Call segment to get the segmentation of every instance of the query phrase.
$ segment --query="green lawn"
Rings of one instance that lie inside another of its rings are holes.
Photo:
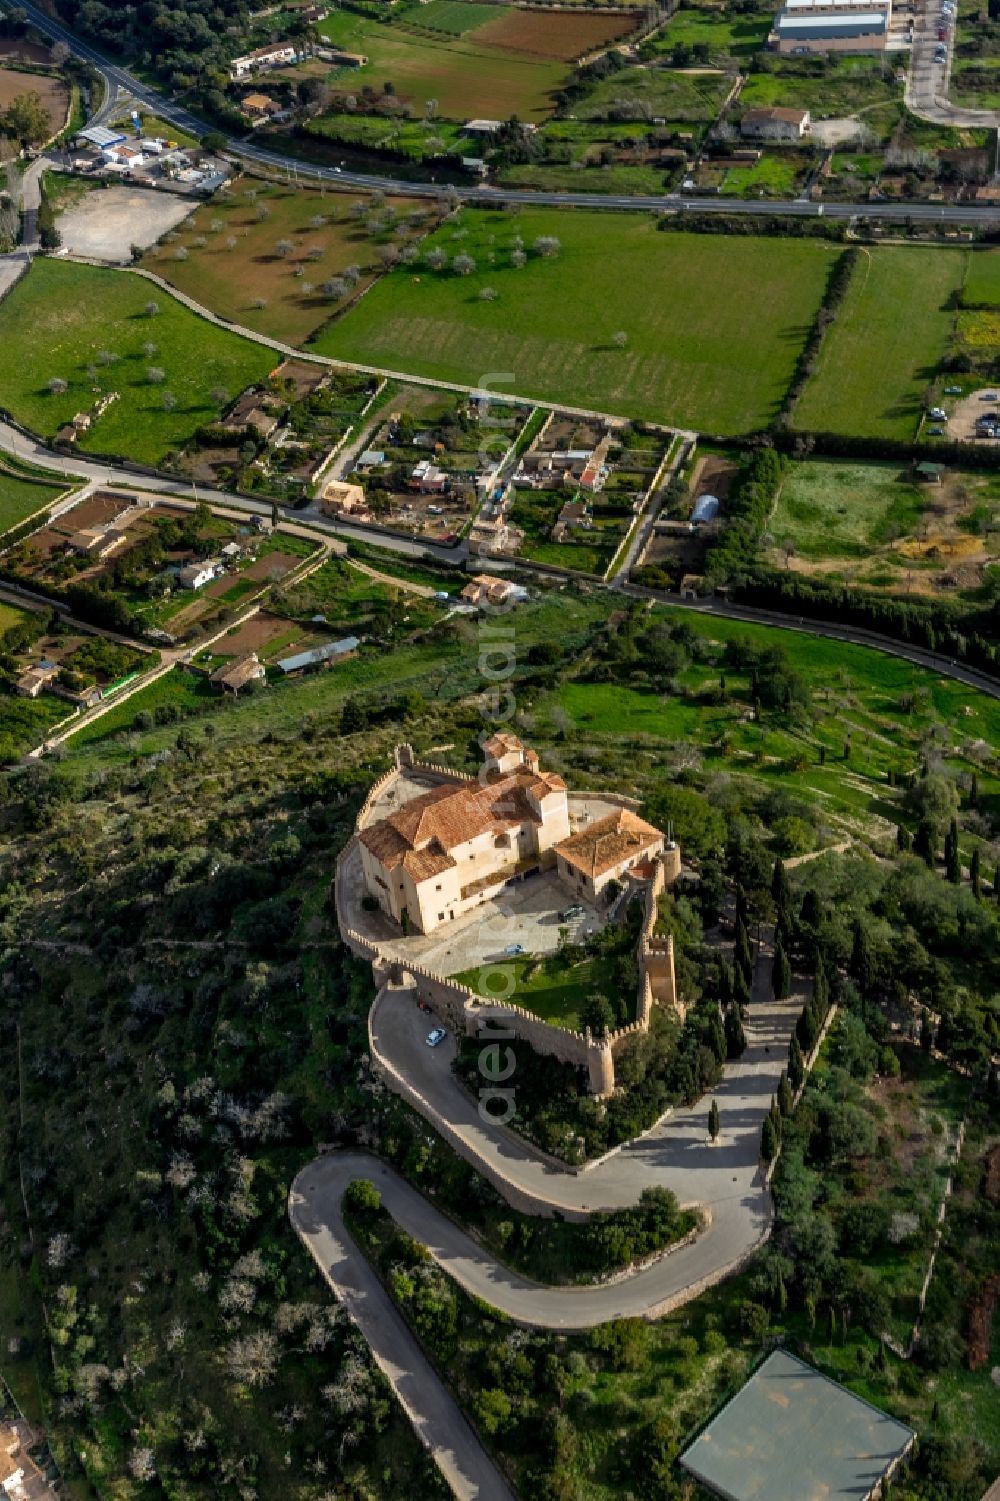
[[[98,392],[119,394],[78,443],[82,450],[118,455],[153,465],[188,441],[196,428],[217,418],[224,404],[210,395],[215,387],[232,395],[265,376],[275,363],[274,353],[204,321],[160,289],[129,273],[40,258],[0,305],[0,344],[6,355],[0,366],[0,405],[27,427],[49,438],[77,412],[91,408]],[[146,371],[155,365],[166,373],[163,384],[151,384]],[[67,391],[53,395],[47,387],[53,377],[68,382]],[[160,312],[151,318],[142,311],[153,300]],[[97,366],[96,382],[87,377],[88,365]],[[155,353],[143,352],[147,342],[155,346]],[[168,411],[166,394],[177,403]],[[101,357],[106,353],[116,357],[109,364]]]
[[[765,425],[779,409],[820,302],[835,248],[823,242],[660,233],[646,217],[585,212],[525,211],[516,217],[466,209],[431,238],[451,257],[463,252],[477,262],[472,275],[409,269],[394,271],[318,338],[315,347],[333,356],[473,385],[492,372],[520,394],[730,435]],[[510,265],[511,245],[518,233],[530,249],[537,236],[554,236],[562,243],[559,255],[548,260],[532,253],[521,270]],[[480,301],[483,286],[498,292],[494,301]],[[615,348],[613,335],[624,331],[627,347]]]
[[[580,1031],[580,1010],[594,992],[609,994],[614,988],[614,965],[604,957],[584,957],[570,963],[553,954],[544,959],[536,959],[529,956],[502,961],[505,987],[513,975],[514,985],[512,990],[505,988],[503,998],[522,1006],[551,1024]],[[490,999],[484,979],[496,966],[475,966],[450,977]]]
[[[1000,307],[1000,252],[992,251],[978,251],[970,256],[961,300],[965,307]]]
[[[792,546],[796,554],[811,561],[836,558],[863,559],[895,537],[910,534],[927,507],[927,492],[911,482],[898,464],[860,464],[813,461],[791,467],[786,477],[767,529],[779,551]]]
[[[0,466],[0,535],[7,531],[66,493],[67,485],[51,484],[32,480],[9,472]]]
[[[795,152],[764,154],[760,160],[750,166],[730,168],[726,171],[721,187],[722,195],[739,197],[757,194],[772,197],[792,196],[805,178],[809,168],[809,160],[804,154]]]
[[[953,330],[954,314],[947,305],[963,284],[968,257],[967,251],[888,246],[860,256],[848,292],[820,353],[816,372],[807,385],[793,416],[798,429],[866,437],[910,440],[915,436],[928,383],[936,376]]]

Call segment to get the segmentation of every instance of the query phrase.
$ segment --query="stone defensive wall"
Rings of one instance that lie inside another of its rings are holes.
[[[503,1172],[500,1155],[478,1153],[470,1146],[462,1132],[458,1131],[394,1064],[383,1055],[375,1045],[374,1020],[385,991],[385,984],[381,984],[369,1013],[368,1028],[369,1056],[374,1073],[393,1091],[417,1109],[454,1151],[490,1181],[511,1206],[523,1213],[548,1217],[558,1213],[565,1219],[583,1221],[589,1218],[588,1212],[564,1209],[539,1199],[525,1190],[510,1176]],[[564,1172],[578,1171],[536,1149],[558,1170]],[[507,1128],[495,1124],[494,1129],[504,1133]]]
[[[648,1032],[654,1004],[669,1006],[683,1012],[676,991],[673,938],[655,936],[658,897],[681,873],[681,852],[674,843],[655,860],[652,877],[643,884],[644,913],[638,949],[640,975],[635,1021],[600,1038],[549,1023],[517,1003],[483,997],[470,988],[436,972],[398,957],[390,948],[342,924],[341,938],[356,957],[372,963],[377,985],[381,986],[390,975],[399,983],[409,976],[416,994],[443,1024],[459,1036],[476,1037],[484,1027],[507,1031],[540,1054],[587,1071],[590,1092],[604,1098],[615,1090],[615,1054],[634,1036]],[[439,764],[416,760],[411,745],[397,746],[394,765],[374,783],[357,816],[354,835],[337,858],[335,882],[338,916],[343,909],[338,888],[359,832],[371,822],[377,802],[404,773],[415,773],[436,782],[475,782],[475,777]],[[592,791],[572,795],[600,799],[635,811],[640,805],[636,799],[610,792]]]
[[[433,782],[472,782],[476,780],[474,776],[442,765],[416,760],[411,746],[405,744],[395,747],[395,765],[382,775],[372,786],[358,813],[355,823],[355,830],[360,831],[371,822],[373,810],[380,797],[400,778],[404,771],[415,773]]]

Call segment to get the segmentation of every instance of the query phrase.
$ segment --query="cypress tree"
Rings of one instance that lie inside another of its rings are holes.
[[[366,728],[368,723],[368,713],[366,708],[357,698],[349,697],[344,702],[341,713],[340,730],[341,734],[346,735],[358,732]]]
[[[947,1012],[942,1011],[936,1033],[935,1042],[938,1051],[947,1056],[950,1052],[952,1025]]]
[[[746,925],[749,920],[749,904],[747,894],[741,883],[736,887],[735,898],[735,905],[736,921],[738,925],[741,921]]]
[[[935,845],[933,828],[926,819],[922,819],[918,825],[913,842],[913,853],[925,861],[929,868],[933,869],[935,865]]]
[[[969,797],[969,806],[974,809],[978,807],[979,794],[977,773],[973,772],[971,778]]]
[[[783,1070],[780,1077],[777,1099],[780,1112],[784,1119],[790,1117],[793,1107],[793,1093],[787,1072]]]
[[[749,985],[752,979],[753,967],[749,936],[746,925],[741,918],[737,918],[734,952],[734,962],[743,972]]]
[[[818,955],[814,972],[812,997],[814,1006],[821,1022],[824,1020],[829,1007],[829,987],[822,958]]]
[[[764,1120],[762,1127],[760,1152],[763,1160],[768,1163],[774,1160],[777,1153],[778,1144],[770,1114]]]
[[[776,945],[772,967],[772,986],[774,998],[779,1001],[788,996],[791,984],[791,967],[783,945],[779,941]]]
[[[713,1099],[710,1106],[708,1121],[710,1138],[714,1141],[718,1138],[720,1131],[720,1114],[717,1102]]]
[[[797,1090],[803,1081],[805,1072],[802,1052],[798,1037],[793,1033],[789,1046],[788,1079],[793,1090]]]
[[[728,1007],[725,1014],[725,1024],[726,1050],[728,1059],[733,1060],[740,1057],[746,1048],[746,1040],[744,1028],[738,1007],[734,1004]]]
[[[727,1058],[727,1045],[722,1022],[717,1012],[712,1015],[709,1027],[709,1042],[716,1059],[720,1064]]]
[[[819,895],[815,888],[810,888],[804,893],[800,911],[801,922],[805,926],[817,930],[821,924],[822,912]]]
[[[769,1112],[769,1116],[772,1122],[777,1140],[781,1142],[783,1131],[783,1124],[781,1114],[775,1096],[772,1094]]]
[[[981,870],[981,854],[978,844],[973,850],[970,862],[970,883],[973,896],[978,900],[981,896],[982,887]]]
[[[775,932],[775,942],[780,941],[786,952],[790,952],[793,946],[794,932],[794,915],[790,904],[785,904],[779,908],[776,915]]]
[[[750,988],[744,971],[738,965],[734,972],[733,985],[733,998],[736,1005],[742,1009],[748,1007],[750,1003]]]
[[[946,872],[947,878],[950,883],[957,885],[961,883],[961,865],[957,821],[952,819],[949,830],[945,848]]]
[[[780,908],[788,903],[790,896],[789,884],[783,861],[780,857],[775,860],[772,875],[771,894],[776,906]]]
[[[719,978],[719,1003],[725,1009],[733,999],[734,974],[732,966],[724,960],[720,965]]]
[[[809,1006],[804,1006],[796,1024],[796,1036],[801,1045],[803,1053],[808,1054],[811,1050],[815,1043],[816,1037],[815,1020],[814,1015]]]
[[[898,850],[904,853],[912,852],[913,848],[913,839],[910,833],[903,825],[898,825],[897,830],[896,841]]]
[[[853,927],[853,945],[849,971],[863,997],[871,997],[876,987],[877,975],[875,957],[868,930],[860,919],[856,918]]]

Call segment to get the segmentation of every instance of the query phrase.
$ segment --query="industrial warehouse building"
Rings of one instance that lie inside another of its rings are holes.
[[[773,1352],[681,1457],[680,1463],[700,1483],[727,1501],[802,1501],[806,1498],[836,1497],[838,1501],[874,1501],[915,1439],[915,1434],[902,1423],[854,1395],[807,1364],[784,1351]]]
[[[791,1],[777,16],[767,43],[771,49],[782,54],[842,52],[849,53],[879,53],[885,50],[888,37],[890,13],[888,8],[869,1],[864,7],[851,4],[849,0],[833,9]]]

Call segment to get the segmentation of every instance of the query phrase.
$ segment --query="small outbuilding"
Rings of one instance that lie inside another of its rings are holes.
[[[696,501],[692,511],[691,519],[694,524],[707,524],[717,519],[720,509],[720,502],[717,496],[709,494],[702,494]]]
[[[354,655],[360,644],[359,637],[349,636],[337,641],[325,643],[319,646],[280,660],[276,664],[279,669],[287,675],[324,665],[332,661],[346,658]]]
[[[211,582],[216,576],[217,566],[213,561],[192,563],[179,568],[177,575],[178,584],[183,588],[196,590]]]
[[[768,140],[785,142],[802,140],[810,126],[810,111],[783,107],[755,107],[745,111],[740,123],[740,132],[745,139]]]
[[[224,665],[213,672],[210,676],[210,682],[224,691],[232,693],[234,697],[251,684],[263,680],[266,676],[266,670],[255,653],[251,652]]]

